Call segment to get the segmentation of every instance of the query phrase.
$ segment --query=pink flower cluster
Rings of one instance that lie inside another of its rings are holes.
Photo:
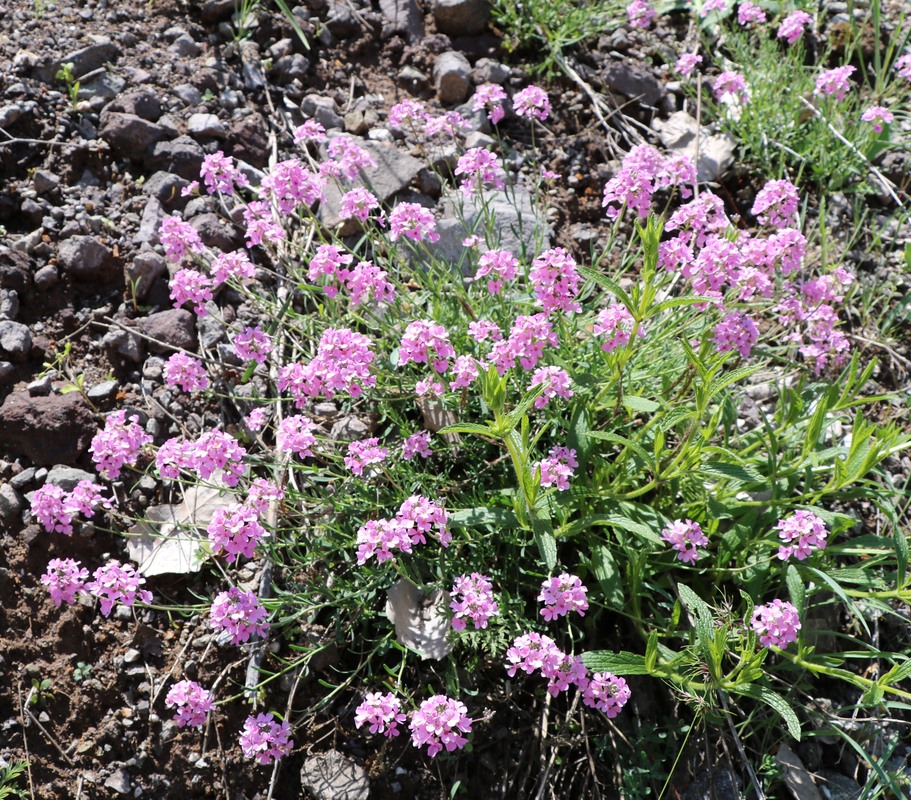
[[[374,265],[371,261],[360,261],[351,271],[346,282],[351,306],[358,306],[371,295],[376,302],[390,302],[395,295],[395,290],[388,278],[387,272]]]
[[[181,680],[173,685],[166,696],[165,703],[167,707],[176,709],[174,720],[178,727],[199,727],[205,724],[208,713],[214,709],[215,705],[211,692],[203,687],[197,682],[189,680]]]
[[[194,311],[198,316],[203,317],[207,315],[206,303],[213,299],[213,283],[211,278],[193,269],[182,269],[175,273],[171,281],[170,295],[174,308],[180,308],[186,303],[193,303]]]
[[[626,8],[629,24],[634,27],[648,28],[651,23],[658,14],[647,0],[632,0]]]
[[[550,116],[552,110],[548,95],[540,86],[530,85],[516,94],[513,104],[516,115],[525,118],[536,119],[543,122]]]
[[[247,468],[244,462],[246,451],[232,436],[219,430],[212,430],[203,434],[194,442],[185,442],[173,437],[163,443],[156,456],[156,465],[162,478],[174,480],[178,478],[181,470],[196,472],[200,480],[207,480],[217,471],[222,471],[221,480],[226,486],[234,487],[245,473]]]
[[[502,87],[496,84],[488,83],[478,86],[472,99],[472,107],[474,111],[486,110],[491,123],[495,125],[504,118],[505,114],[503,103],[507,96]]]
[[[661,538],[672,546],[677,553],[677,558],[685,563],[694,564],[701,556],[697,551],[697,547],[708,545],[708,540],[699,524],[689,519],[683,520],[677,519],[661,532]]]
[[[540,385],[543,385],[543,393],[534,400],[534,407],[539,410],[544,408],[552,398],[558,396],[564,399],[570,399],[573,395],[570,378],[568,374],[563,368],[553,366],[536,369],[528,386],[528,392]]]
[[[790,46],[792,45],[802,37],[805,27],[813,22],[813,18],[807,13],[801,10],[796,10],[787,16],[782,22],[777,34],[778,38],[784,38]]]
[[[450,603],[450,608],[454,613],[452,621],[452,628],[457,631],[463,631],[466,626],[466,619],[472,619],[475,629],[485,629],[490,618],[499,614],[499,607],[493,595],[493,586],[490,578],[479,573],[473,573],[469,575],[462,575],[456,578],[451,591],[452,599]]]
[[[266,534],[265,529],[260,525],[256,509],[247,505],[233,503],[225,507],[220,507],[215,511],[207,528],[208,539],[215,553],[225,553],[227,562],[232,563],[241,555],[248,559],[253,557],[255,548]]]
[[[653,193],[660,189],[679,188],[681,197],[686,198],[691,195],[690,185],[694,184],[697,176],[695,166],[689,158],[678,155],[665,157],[655,148],[649,145],[640,145],[633,148],[622,161],[620,170],[605,185],[602,204],[609,219],[616,219],[625,208],[634,209],[640,219],[647,217],[650,210]]]
[[[757,5],[747,0],[739,5],[738,10],[738,22],[741,26],[745,27],[751,24],[762,24],[766,22],[767,18],[765,12]]]
[[[346,391],[353,397],[360,397],[364,387],[374,386],[377,377],[371,375],[369,370],[375,356],[371,349],[372,343],[367,336],[345,328],[339,329],[329,328],[322,334],[317,350],[317,355],[307,364],[295,363],[282,368],[277,384],[280,390],[290,392],[298,408],[302,407],[308,399],[322,395],[331,400],[338,392]]]
[[[502,290],[504,281],[510,281],[515,279],[518,273],[519,263],[517,258],[510,252],[498,249],[494,249],[486,252],[479,257],[475,278],[480,279],[494,274],[498,277],[488,279],[488,290],[493,295],[499,294]]]
[[[785,340],[800,343],[799,353],[812,364],[817,375],[831,364],[839,366],[845,362],[850,348],[849,342],[843,333],[837,328],[838,320],[837,312],[830,303],[835,298],[829,293],[820,298],[815,293],[820,285],[812,281],[804,292],[802,286],[800,294],[784,298],[776,307],[779,322],[790,332],[785,335]],[[847,282],[853,280],[848,273],[835,275],[835,279]]]
[[[318,247],[315,255],[308,264],[308,280],[315,281],[321,277],[327,277],[332,281],[344,283],[350,275],[349,265],[353,259],[352,254],[343,252],[341,248],[330,244],[323,244]],[[328,297],[333,298],[338,294],[338,286],[331,282],[322,289]]]
[[[766,183],[756,196],[750,212],[763,224],[778,228],[794,226],[797,220],[797,216],[799,197],[797,188],[790,182],[786,180],[773,180]]]
[[[868,108],[862,113],[861,118],[863,122],[872,122],[875,133],[880,133],[884,130],[884,125],[891,124],[894,120],[894,115],[886,108],[882,106],[873,106]]]
[[[557,247],[543,252],[532,262],[529,277],[536,303],[546,315],[554,311],[561,311],[565,313],[581,312],[581,307],[576,300],[583,279],[577,270],[577,264],[571,255],[563,248]]]
[[[727,0],[705,0],[701,5],[699,16],[704,19],[713,11],[724,11],[727,6]]]
[[[734,71],[725,71],[716,76],[712,85],[713,95],[716,101],[734,105],[746,105],[750,99],[750,92],[743,75]]]
[[[759,337],[759,331],[756,325],[748,315],[737,312],[733,312],[726,315],[714,328],[713,341],[719,354],[736,349],[742,358],[748,358]]]
[[[276,164],[261,181],[261,196],[264,200],[273,201],[282,215],[290,215],[300,204],[309,207],[323,198],[323,178],[307,169],[299,159],[290,159]]]
[[[371,520],[360,527],[357,533],[357,561],[360,566],[372,557],[376,557],[378,564],[396,558],[393,551],[398,550],[405,553],[411,553],[414,545],[426,543],[426,534],[435,533],[443,547],[447,547],[452,539],[447,527],[448,515],[443,507],[420,495],[413,495],[403,503],[394,519]]]
[[[578,465],[575,450],[564,446],[556,446],[549,451],[548,457],[543,459],[533,466],[535,471],[540,473],[540,485],[544,488],[554,486],[559,490],[565,490],[569,488],[569,481]]]
[[[690,76],[695,69],[703,60],[702,56],[696,53],[685,53],[678,58],[675,64],[675,68],[677,72],[684,76]]]
[[[399,725],[406,721],[407,717],[402,711],[401,702],[391,693],[372,692],[367,694],[365,699],[357,708],[355,714],[355,727],[360,728],[365,724],[369,725],[369,730],[371,734],[383,733],[388,739],[399,735]]]
[[[911,54],[906,54],[899,57],[895,62],[895,68],[898,75],[910,81],[911,81]]]
[[[45,572],[41,577],[41,582],[47,587],[53,602],[58,607],[63,603],[69,604],[75,602],[76,594],[85,591],[85,582],[89,574],[87,569],[81,567],[81,562],[71,559],[55,559],[50,560]]]
[[[138,415],[131,416],[130,421],[126,420],[127,410],[121,410],[107,415],[104,430],[94,436],[89,449],[94,462],[102,475],[110,480],[116,479],[125,465],[134,465],[143,446],[152,442],[152,437],[138,425]]]
[[[245,504],[254,509],[260,515],[265,514],[271,502],[284,499],[284,490],[272,482],[262,478],[256,478],[249,488]]]
[[[629,343],[636,322],[624,303],[613,302],[607,307],[598,312],[592,331],[594,335],[607,337],[600,348],[606,352],[611,352],[619,347],[624,347]],[[640,338],[645,336],[644,325],[639,325],[637,333]]]
[[[431,363],[436,372],[441,374],[449,370],[449,359],[455,357],[455,351],[449,340],[449,335],[444,327],[430,320],[416,320],[408,325],[401,340],[399,352],[399,362],[401,366],[410,363]]]
[[[272,243],[285,239],[286,235],[280,221],[274,214],[270,205],[262,201],[251,201],[245,208],[243,213],[246,232],[247,248],[263,244],[263,242]]]
[[[420,748],[426,746],[428,756],[434,757],[445,748],[449,752],[462,748],[468,741],[463,734],[471,733],[472,721],[468,716],[466,706],[461,702],[442,695],[438,695],[422,702],[419,708],[413,714],[409,724],[413,746]]]
[[[113,502],[101,496],[104,488],[88,480],[83,480],[78,482],[71,492],[67,492],[61,487],[46,483],[34,493],[31,502],[32,513],[46,531],[71,535],[73,531],[73,521],[78,513],[87,518],[93,518],[97,506],[112,508]]]
[[[460,185],[462,193],[469,196],[487,187],[502,189],[504,185],[502,168],[495,154],[482,147],[471,148],[459,158],[454,172],[455,176],[465,176]]]
[[[213,281],[216,286],[224,283],[231,278],[239,282],[252,280],[255,276],[255,269],[247,254],[242,251],[233,251],[229,252],[219,252],[215,257],[210,265]]]
[[[348,443],[347,454],[344,459],[345,467],[358,477],[362,476],[365,468],[369,466],[382,463],[388,456],[388,448],[379,445],[378,437],[372,437],[364,440],[354,441]]]
[[[587,594],[588,590],[579,577],[569,573],[565,573],[548,579],[542,583],[541,590],[537,599],[543,602],[544,606],[540,612],[544,619],[550,622],[573,611],[577,612],[580,616],[584,616],[588,608]]]
[[[266,610],[252,591],[244,591],[234,586],[214,598],[210,613],[210,625],[215,632],[225,631],[231,635],[231,644],[238,644],[246,642],[254,635],[261,637],[265,636],[269,629]]]
[[[583,704],[600,711],[610,718],[616,717],[631,697],[631,692],[624,678],[613,675],[607,672],[593,674],[582,694]]]
[[[857,69],[851,65],[846,65],[822,71],[817,78],[814,93],[820,95],[835,96],[837,101],[843,101],[850,87],[851,76]]]
[[[245,757],[254,758],[262,765],[271,764],[289,754],[295,744],[290,738],[291,731],[289,723],[285,720],[279,723],[272,713],[267,714],[263,713],[255,716],[250,716],[246,719],[240,735],[240,746]]]
[[[378,166],[369,152],[359,145],[356,138],[349,136],[341,135],[333,137],[328,144],[327,149],[331,162],[323,163],[322,168],[329,166],[328,174],[338,177],[342,177],[350,181],[356,180],[363,169],[374,168]],[[334,161],[335,168],[331,165]]]
[[[226,155],[220,150],[215,153],[205,156],[200,171],[200,175],[209,194],[220,192],[227,195],[233,195],[236,188],[243,188],[248,186],[249,182],[245,175],[236,168],[233,158]]]
[[[272,351],[272,338],[259,327],[247,327],[236,334],[233,340],[234,353],[242,360],[254,360],[258,363],[264,363]]]
[[[763,646],[785,648],[790,644],[797,640],[801,625],[797,609],[789,602],[776,599],[770,603],[755,608],[751,620],[751,627],[759,636],[759,641]]]
[[[401,455],[404,460],[409,461],[418,456],[424,459],[429,458],[432,454],[430,443],[431,436],[429,431],[421,431],[408,437],[403,441]]]
[[[479,376],[479,362],[472,356],[464,355],[458,357],[454,363],[452,370],[455,379],[450,382],[450,389],[454,391],[460,389],[466,388],[472,384]]]
[[[425,240],[432,242],[438,241],[440,237],[436,230],[436,221],[431,211],[416,203],[399,203],[390,213],[388,219],[390,227],[390,240],[396,241],[403,236],[412,241],[421,242]]]
[[[371,212],[379,208],[380,204],[376,196],[363,187],[350,190],[343,195],[340,202],[339,215],[340,219],[356,219],[364,224],[369,219]]]
[[[115,604],[119,603],[125,606],[132,606],[137,600],[147,604],[152,602],[152,595],[150,591],[140,588],[145,582],[145,578],[138,574],[132,565],[111,560],[107,565],[97,568],[93,575],[93,580],[85,584],[85,590],[99,599],[102,614],[107,617],[111,612]]]
[[[178,386],[185,392],[193,392],[205,390],[210,386],[205,366],[199,360],[180,352],[172,354],[165,363],[163,372],[166,383],[171,387]]]
[[[182,220],[176,212],[172,215],[164,218],[160,226],[159,235],[161,243],[169,260],[178,264],[188,253],[202,253],[205,249],[198,232],[191,224]]]
[[[505,375],[508,370],[514,367],[517,359],[523,369],[529,370],[534,369],[543,354],[545,345],[558,346],[559,340],[544,312],[533,315],[519,315],[513,324],[508,338],[496,341],[489,355],[489,362],[494,365],[500,375]]]
[[[786,544],[779,547],[777,555],[779,559],[784,560],[794,557],[801,561],[807,558],[814,549],[825,549],[827,541],[828,532],[822,519],[809,511],[799,510],[789,517],[779,520],[776,526],[780,540]]]
[[[302,415],[292,415],[281,420],[276,433],[276,447],[281,452],[293,453],[302,458],[313,457],[312,447],[316,444],[315,432],[318,426],[310,419]]]

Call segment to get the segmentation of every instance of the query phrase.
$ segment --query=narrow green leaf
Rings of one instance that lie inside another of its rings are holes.
[[[631,410],[649,414],[653,413],[661,408],[660,404],[652,400],[643,397],[631,395],[624,395],[622,399],[622,404],[627,408]]]
[[[584,277],[612,293],[624,304],[631,313],[635,313],[636,310],[628,293],[624,290],[614,281],[588,267],[578,265],[577,269]]]
[[[614,433],[599,431],[592,431],[588,433],[589,438],[611,442],[629,448],[644,461],[648,464],[652,464],[652,459],[646,450],[636,443],[625,437]]]
[[[761,366],[743,366],[724,373],[712,381],[709,387],[709,399],[713,398],[728,386],[738,382],[760,370]]]
[[[646,525],[618,514],[609,514],[604,516],[608,524],[625,530],[653,544],[660,545],[662,540],[657,532]]]
[[[786,581],[791,601],[797,609],[799,616],[804,616],[806,590],[803,582],[796,567],[790,563],[786,572]]]
[[[657,663],[658,653],[658,634],[657,630],[652,630],[649,636],[646,647],[645,660],[646,668],[650,674],[654,669]]]
[[[787,727],[789,733],[795,740],[800,741],[801,737],[801,727],[798,717],[785,698],[766,687],[753,684],[748,684],[735,687],[734,692],[766,704],[782,717]]]
[[[638,675],[649,674],[644,657],[630,652],[624,651],[617,653],[609,651],[591,651],[581,654],[582,661],[592,672],[609,672],[617,676]]]
[[[549,520],[542,519],[538,517],[532,517],[532,523],[533,535],[544,563],[548,572],[553,571],[556,566],[557,560],[557,552],[556,541]]]
[[[457,423],[441,429],[438,433],[442,435],[458,433],[470,434],[475,435],[498,439],[501,438],[490,426],[471,423]]]
[[[625,604],[620,571],[610,550],[606,545],[597,544],[591,549],[589,562],[592,570],[600,586],[605,604],[610,610],[622,610]]]
[[[712,477],[723,479],[733,480],[745,483],[755,483],[762,482],[766,479],[750,465],[739,465],[718,461],[709,461],[699,466],[699,470],[700,474]]]

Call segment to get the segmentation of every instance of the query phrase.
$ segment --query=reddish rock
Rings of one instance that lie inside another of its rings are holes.
[[[0,440],[5,448],[17,455],[23,455],[37,465],[72,464],[85,453],[98,429],[93,419],[92,411],[78,392],[42,397],[32,397],[25,391],[10,394],[0,408]]]

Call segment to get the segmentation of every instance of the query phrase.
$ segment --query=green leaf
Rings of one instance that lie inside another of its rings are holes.
[[[789,733],[795,740],[800,741],[801,737],[801,728],[799,719],[785,698],[766,687],[753,684],[748,684],[735,687],[734,692],[766,704],[782,717],[787,727]]]
[[[659,534],[644,524],[630,519],[619,514],[610,514],[606,515],[599,515],[604,517],[606,523],[610,525],[632,533],[640,538],[657,545],[661,545],[662,541]]]
[[[621,580],[621,573],[609,548],[602,544],[596,544],[591,550],[589,562],[593,573],[597,579],[602,592],[604,601],[608,608],[615,610],[623,610],[625,602]]]
[[[786,581],[791,601],[797,609],[799,616],[803,616],[805,608],[805,602],[806,590],[803,582],[796,567],[790,563],[786,572]]]
[[[459,433],[469,434],[488,437],[497,439],[501,438],[490,426],[471,423],[457,423],[441,429],[437,434],[441,435]]]
[[[707,297],[693,296],[679,297],[666,300],[651,308],[649,316],[656,314],[668,309],[683,306],[701,304],[714,303],[715,299]]]
[[[552,572],[556,566],[557,560],[557,552],[556,541],[551,526],[550,521],[537,517],[533,517],[531,521],[535,541],[548,572]]]
[[[578,266],[576,270],[585,277],[615,295],[627,308],[634,315],[636,310],[629,295],[614,281],[588,267],[582,266]]]
[[[871,632],[863,615],[854,602],[847,596],[839,583],[831,578],[828,574],[816,568],[807,566],[803,568],[826,584],[855,616],[863,628],[867,636],[871,636]]]
[[[592,431],[588,434],[590,438],[611,442],[629,448],[644,461],[648,464],[652,463],[651,457],[646,450],[636,443],[627,438],[617,434],[613,433],[598,431]]]
[[[741,366],[723,374],[712,381],[709,387],[709,399],[713,398],[731,384],[736,383],[753,374],[760,370],[761,366]]]
[[[499,527],[514,528],[519,524],[515,514],[507,509],[500,508],[475,507],[477,508],[455,510],[449,513],[448,526],[456,528],[469,528],[484,525],[495,525]]]
[[[732,464],[720,461],[709,461],[699,466],[699,472],[704,475],[721,479],[733,480],[746,483],[755,483],[765,481],[764,477],[751,466],[744,466]]]
[[[617,676],[638,675],[649,674],[644,657],[627,651],[616,653],[609,651],[590,651],[582,654],[582,661],[592,672],[609,672]]]
[[[653,413],[661,408],[660,404],[652,400],[643,397],[632,395],[624,395],[622,399],[622,405],[631,410],[649,414]]]
[[[646,668],[650,674],[654,669],[657,663],[658,653],[658,634],[657,630],[652,630],[649,636],[646,647],[645,660]]]

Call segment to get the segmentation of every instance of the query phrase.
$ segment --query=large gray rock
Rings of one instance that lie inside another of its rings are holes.
[[[360,178],[352,186],[362,186],[371,190],[381,201],[385,201],[408,186],[413,181],[424,166],[422,162],[390,143],[358,139],[357,144],[367,151],[376,163],[376,167],[369,167],[363,170]],[[334,227],[343,223],[339,215],[342,192],[335,183],[327,185],[325,192],[325,199],[320,208],[320,218],[324,225]],[[348,235],[358,229],[356,224],[342,227],[341,235]]]
[[[153,314],[139,321],[139,329],[141,333],[156,341],[147,341],[148,349],[155,353],[169,353],[173,349],[182,349],[195,352],[197,344],[195,318],[192,313],[183,309],[171,309]]]
[[[351,3],[346,0],[328,0],[329,13],[325,24],[331,34],[339,38],[348,38],[357,34],[360,29],[360,23],[352,7]]]
[[[6,448],[29,459],[36,464],[46,466],[77,461],[86,451],[97,430],[91,410],[78,392],[44,397],[31,397],[26,390],[9,394],[0,409],[0,438]]]
[[[133,242],[138,245],[145,244],[155,245],[160,243],[160,226],[166,215],[161,202],[155,197],[150,197],[144,208],[137,233],[133,237]]]
[[[97,476],[84,470],[64,465],[56,465],[48,473],[45,483],[59,487],[68,492],[72,491],[80,481],[84,480],[93,483],[97,482]]]
[[[77,95],[77,100],[92,100],[98,98],[102,101],[110,101],[123,91],[127,82],[122,78],[112,73],[101,71],[81,83]]]
[[[657,106],[666,93],[664,87],[651,72],[629,61],[611,61],[599,72],[605,85],[612,91],[649,106]]]
[[[322,125],[327,130],[343,128],[344,122],[343,117],[337,113],[335,101],[331,98],[316,94],[309,94],[302,100],[300,108],[303,115],[313,119]]]
[[[26,325],[10,320],[0,320],[0,352],[11,361],[20,363],[27,360],[32,346],[32,339],[30,331]]]
[[[424,34],[423,14],[417,0],[380,0],[380,10],[384,18],[384,32],[389,34],[398,33],[404,34],[409,42],[414,42],[420,39]]]
[[[0,484],[0,526],[10,528],[20,519],[24,506],[25,501],[21,493],[8,483]]]
[[[89,37],[94,43],[67,54],[55,65],[54,72],[66,63],[71,63],[73,75],[77,79],[117,59],[120,53],[120,48],[107,36],[93,36]]]
[[[194,113],[189,118],[187,124],[187,133],[195,138],[223,138],[227,135],[227,130],[223,122],[219,119],[217,115],[209,113]]]
[[[484,31],[488,23],[490,10],[488,0],[433,0],[432,11],[439,32],[452,36],[469,36],[478,34]]]
[[[14,290],[20,293],[28,290],[31,286],[33,266],[33,261],[25,252],[7,247],[0,247],[0,287]]]
[[[101,340],[101,345],[108,358],[113,364],[118,365],[125,363],[137,364],[142,362],[145,354],[143,340],[133,332],[121,329],[115,329],[107,332]]]
[[[697,181],[702,182],[718,180],[733,164],[735,160],[736,140],[728,133],[713,133],[705,127],[700,131],[696,120],[685,111],[674,112],[667,120],[656,119],[652,125],[664,146],[672,153],[684,155],[695,162],[697,155],[697,133],[699,133],[698,146]]]
[[[301,770],[301,783],[303,788],[309,791],[316,800],[369,800],[370,792],[369,780],[364,769],[349,757],[333,750],[325,753],[314,754],[306,758]]]
[[[443,104],[457,104],[463,102],[468,96],[471,83],[470,79],[471,67],[466,57],[461,53],[454,51],[449,51],[439,55],[435,62],[433,72],[434,85],[439,99]]]
[[[111,251],[92,236],[75,236],[61,242],[58,249],[58,264],[71,276],[77,279],[88,281],[110,279],[116,270],[116,263]]]
[[[199,173],[205,154],[200,145],[189,136],[179,136],[169,141],[160,141],[153,145],[145,162],[150,169],[167,171],[175,173],[188,180],[195,180],[199,178]]]
[[[158,120],[161,115],[161,105],[157,94],[151,88],[143,86],[129,89],[121,94],[104,108],[104,112],[119,112],[133,115],[154,122]]]
[[[145,251],[136,255],[132,261],[126,268],[126,275],[129,288],[139,302],[145,301],[152,286],[157,279],[167,274],[167,264],[163,257],[152,251]]]
[[[155,123],[132,114],[117,112],[109,112],[104,114],[99,136],[107,142],[121,156],[137,160],[141,158],[148,148],[162,140],[165,136],[165,132],[162,127]]]

